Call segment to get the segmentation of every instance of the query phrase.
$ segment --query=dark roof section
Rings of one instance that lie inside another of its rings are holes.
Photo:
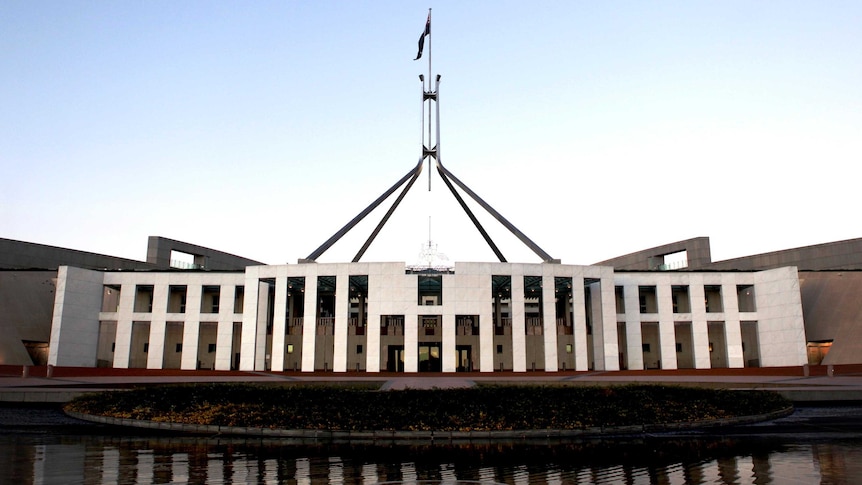
[[[620,271],[653,271],[669,269],[678,269],[690,271],[757,271],[790,266],[796,266],[800,271],[811,270],[815,271],[828,270],[851,270],[862,269],[862,238],[832,242],[712,262],[709,237],[698,237],[651,248],[597,263],[596,265],[611,266]],[[662,268],[663,256],[686,251],[688,263],[684,268]]]
[[[208,248],[157,236],[150,236],[148,240],[147,262],[35,243],[0,238],[0,269],[38,269],[55,270],[64,265],[87,269],[108,270],[171,270],[171,254],[174,250],[194,256],[196,267],[183,269],[196,269],[222,271],[242,271],[248,266],[264,265],[264,263]]]
[[[9,239],[0,238],[0,268],[13,269],[42,269],[55,270],[60,266],[69,265],[87,269],[156,269],[156,266],[140,261],[89,252]]]
[[[242,270],[246,267],[264,265],[264,263],[216,250],[158,236],[150,236],[148,239],[147,262],[156,267],[167,268],[171,266],[171,251],[177,251],[194,256],[196,267],[202,269],[219,271],[224,270]]]
[[[708,237],[699,237],[675,242],[628,254],[593,264],[599,266],[612,266],[616,270],[634,270],[653,271],[658,270],[663,256],[680,252],[687,251],[688,269],[698,269],[707,267],[711,262],[710,242]]]
[[[704,269],[723,271],[730,269],[747,270],[760,270],[791,266],[795,266],[800,270],[841,270],[862,269],[862,238],[853,239],[826,243],[737,258],[712,263]]]

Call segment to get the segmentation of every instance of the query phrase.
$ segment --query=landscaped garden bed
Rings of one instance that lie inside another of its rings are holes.
[[[153,386],[125,391],[108,391],[79,397],[65,405],[68,412],[86,415],[169,423],[273,429],[351,431],[380,430],[409,431],[449,431],[580,430],[592,428],[668,425],[766,415],[791,408],[791,404],[778,394],[766,391],[737,391],[654,385],[632,385],[608,387],[550,386],[480,386],[468,389],[379,391],[357,386],[267,386],[248,384],[194,384]]]

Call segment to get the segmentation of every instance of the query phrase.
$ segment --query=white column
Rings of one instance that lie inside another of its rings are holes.
[[[456,326],[455,315],[445,311],[442,317],[442,341],[441,368],[442,372],[455,372],[457,367],[456,342]]]
[[[167,282],[160,278],[154,286],[153,297],[152,318],[150,328],[147,364],[147,369],[161,369],[163,365],[166,325],[166,318],[168,298],[168,287]]]
[[[313,372],[315,364],[315,348],[317,324],[317,290],[318,286],[317,275],[317,271],[307,273],[306,279],[304,297],[303,331],[302,340],[302,358],[301,371],[306,372]]]
[[[677,369],[675,325],[673,318],[673,311],[671,287],[667,278],[657,278],[656,293],[658,307],[659,321],[659,341],[661,365],[661,369]]]
[[[738,303],[735,280],[728,283],[723,284],[721,289],[725,319],[725,339],[727,347],[728,368],[740,368],[744,367],[744,357],[742,347],[742,342]]]
[[[556,297],[556,287],[554,274],[542,276],[542,300],[543,306],[542,310],[543,320],[544,354],[545,361],[544,364],[545,371],[554,372],[558,370],[558,354],[555,297]]]
[[[626,284],[623,288],[624,295],[626,338],[626,356],[629,370],[640,370],[644,369],[642,328],[640,316],[639,285],[635,284]]]
[[[241,342],[240,345],[240,370],[245,371],[251,371],[256,370],[256,363],[258,360],[256,355],[257,345],[259,302],[258,303],[261,286],[259,279],[259,272],[257,267],[246,268],[246,275],[244,287],[244,298]]]
[[[494,341],[494,335],[495,331],[493,323],[492,298],[490,291],[482,291],[483,295],[487,293],[486,302],[479,307],[487,310],[479,314],[479,354],[479,372],[493,372],[493,366],[495,350]],[[491,282],[490,277],[486,282],[490,290]]]
[[[601,342],[602,360],[602,367],[595,366],[597,370],[619,370],[619,350],[615,303],[615,289],[612,269],[608,268],[603,274],[599,282],[592,285],[591,292],[593,302],[592,306],[594,314],[593,322],[600,322],[599,334]],[[594,323],[594,340],[596,336],[596,328]]]
[[[346,265],[339,265],[339,269],[336,273],[335,317],[333,343],[333,372],[347,372],[347,355],[348,325],[350,309],[350,276]]]
[[[117,326],[114,349],[115,347],[113,368],[128,368],[129,366],[132,336],[133,313],[136,294],[136,284],[132,283],[125,283],[121,285],[121,293],[117,316]]]
[[[51,365],[84,366],[92,367],[96,365],[100,327],[99,316],[104,288],[104,273],[66,266],[60,266],[57,273],[57,285],[55,289],[53,312],[49,339],[50,343],[48,361]],[[16,336],[7,334],[1,338],[12,339]]]
[[[202,285],[198,284],[188,284],[186,288],[186,311],[183,330],[183,348],[181,358],[181,369],[188,370],[192,370],[197,369],[199,350],[200,324],[200,313],[202,293]]]
[[[785,267],[759,272],[754,275],[755,281],[756,314],[759,349],[759,355],[762,367],[804,365],[807,361],[807,340],[805,332],[798,271],[796,267]]]
[[[264,282],[258,281],[257,301],[255,306],[258,310],[257,315],[257,320],[255,323],[255,355],[254,360],[255,370],[266,370],[268,357],[271,357],[267,345],[267,324],[269,300],[268,291],[269,293],[269,284]]]
[[[220,320],[217,327],[217,345],[216,352],[215,369],[225,371],[230,370],[232,362],[233,330],[233,319],[229,320]]]
[[[235,317],[234,309],[236,289],[236,284],[222,284],[220,290],[220,295],[221,301],[216,332],[216,353],[214,367],[217,370],[230,370],[231,359],[232,337],[233,324]]]
[[[181,357],[181,363],[180,368],[183,370],[195,370],[197,367],[197,359],[199,348],[200,322],[195,319],[186,319],[183,323],[183,341]]]
[[[366,358],[366,372],[380,372],[380,335],[381,315],[379,310],[375,310],[380,306],[372,299],[372,295],[370,292],[368,302],[368,320],[366,323],[366,346],[365,350]],[[370,281],[372,276],[368,276]],[[371,293],[370,285],[369,290]]]
[[[588,336],[586,322],[584,279],[583,277],[573,277],[573,284],[572,293],[573,303],[573,328],[575,363],[575,370],[580,371],[585,371],[589,370],[588,347]]]
[[[526,359],[525,309],[524,286],[524,277],[523,273],[519,272],[511,275],[511,307],[510,312],[512,320],[512,342],[513,372],[526,372]]]
[[[275,372],[282,372],[284,368],[285,330],[286,315],[287,295],[287,276],[281,275],[276,278],[276,283],[274,299],[274,314],[272,340],[271,359],[271,370]]]
[[[418,327],[419,321],[417,313],[415,311],[404,315],[404,327],[403,331],[404,337],[404,372],[418,372]]]
[[[709,350],[709,344],[708,323],[706,313],[704,283],[701,275],[697,274],[693,274],[689,281],[689,289],[692,317],[692,340],[694,363],[696,369],[707,369],[711,368],[711,360]]]

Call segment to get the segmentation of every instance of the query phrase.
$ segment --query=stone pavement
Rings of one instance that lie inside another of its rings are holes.
[[[216,371],[202,371],[29,367],[26,371],[20,366],[0,365],[0,403],[62,403],[84,393],[110,389],[120,389],[138,385],[167,383],[226,382],[284,383],[293,382],[364,382],[379,386],[383,390],[412,388],[421,389],[468,387],[481,383],[511,384],[532,383],[579,385],[616,385],[632,383],[657,383],[735,389],[773,389],[797,403],[814,402],[862,401],[862,365],[731,369],[558,372],[428,373],[324,373]]]

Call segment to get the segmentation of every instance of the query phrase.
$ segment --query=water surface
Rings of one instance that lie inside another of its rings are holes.
[[[455,446],[445,443],[382,444],[304,443],[279,440],[135,435],[118,428],[75,426],[54,410],[25,412],[19,417],[7,411],[5,424],[0,418],[0,483],[29,484],[134,484],[155,483],[262,484],[369,484],[387,481],[435,481],[453,484],[457,480],[514,484],[561,484],[588,483],[611,484],[722,484],[851,483],[862,474],[862,437],[846,424],[847,418],[862,419],[862,409],[846,408],[840,412],[815,411],[825,425],[818,428],[807,424],[805,410],[783,422],[785,427],[766,424],[711,433],[670,434],[572,442],[474,442]],[[790,424],[810,432],[783,432],[777,430],[793,431]]]

